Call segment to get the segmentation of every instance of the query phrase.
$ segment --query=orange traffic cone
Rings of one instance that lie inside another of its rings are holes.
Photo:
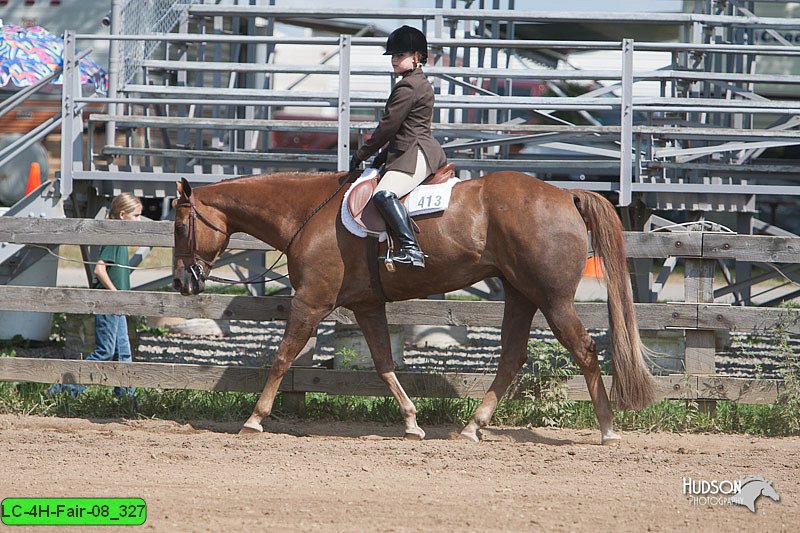
[[[38,162],[31,163],[25,191],[25,196],[29,195],[29,194],[35,190],[41,185],[40,166]]]
[[[585,266],[584,276],[591,277],[600,278],[604,276],[603,268],[602,263],[602,258],[599,256],[592,256],[587,259],[586,268]]]

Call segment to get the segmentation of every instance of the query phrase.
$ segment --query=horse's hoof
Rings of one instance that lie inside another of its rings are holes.
[[[406,430],[404,437],[407,440],[414,440],[419,441],[424,440],[425,436],[425,432],[421,428],[417,428],[413,430]]]
[[[259,434],[263,432],[263,427],[259,424],[249,424],[245,423],[239,431],[239,435],[250,435]]]
[[[481,441],[480,440],[477,434],[469,432],[463,432],[459,433],[458,440],[471,442],[475,443],[479,443]]]
[[[621,442],[621,436],[615,433],[611,433],[613,434],[602,436],[601,439],[601,444],[605,446],[618,446]]]

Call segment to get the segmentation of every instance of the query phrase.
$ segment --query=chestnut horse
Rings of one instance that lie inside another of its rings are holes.
[[[612,396],[621,409],[646,407],[655,397],[655,383],[644,362],[631,293],[621,224],[612,205],[600,195],[588,191],[559,189],[521,172],[498,172],[455,185],[448,210],[418,219],[420,245],[429,256],[424,270],[400,267],[393,273],[379,269],[384,298],[393,302],[456,290],[490,277],[501,277],[506,294],[501,336],[502,352],[496,377],[468,425],[461,431],[461,438],[479,441],[479,429],[489,423],[497,404],[527,359],[527,343],[534,314],[541,309],[554,335],[570,351],[585,377],[604,443],[615,442],[620,438],[613,428],[613,413],[601,376],[595,345],[578,318],[573,300],[587,260],[587,224],[597,253],[602,257],[607,280],[613,374]],[[285,332],[263,390],[241,433],[264,431],[260,422],[270,414],[280,381],[321,321],[339,306],[352,310],[367,342],[377,371],[399,404],[407,439],[423,439],[425,434],[416,421],[416,409],[394,374],[384,300],[371,286],[366,240],[350,234],[341,222],[340,211],[345,181],[353,177],[345,173],[287,173],[233,178],[193,190],[185,179],[178,183],[175,226],[174,288],[185,295],[201,293],[214,262],[227,246],[231,233],[244,232],[286,252],[290,278],[295,291]]]

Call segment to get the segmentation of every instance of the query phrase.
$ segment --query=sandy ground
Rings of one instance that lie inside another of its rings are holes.
[[[149,518],[141,528],[157,531],[751,531],[797,531],[800,527],[800,438],[760,438],[737,435],[627,433],[620,447],[599,447],[597,432],[532,428],[492,428],[479,445],[450,439],[456,427],[427,427],[429,440],[411,443],[398,437],[401,427],[374,424],[285,420],[268,422],[271,432],[247,438],[235,435],[238,425],[196,422],[59,419],[4,415],[0,417],[0,497],[140,497],[146,500]],[[758,498],[756,514],[741,506],[692,505],[682,491],[683,477],[699,480],[734,480],[757,474],[771,481],[782,500]],[[72,527],[70,531],[104,529]]]

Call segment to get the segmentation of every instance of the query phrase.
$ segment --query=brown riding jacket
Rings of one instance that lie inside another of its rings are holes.
[[[431,126],[435,96],[433,90],[422,70],[420,66],[396,83],[388,99],[381,119],[371,138],[357,150],[356,155],[362,161],[367,159],[388,142],[386,170],[394,170],[413,174],[416,168],[417,156],[417,146],[423,151],[430,167],[434,172],[446,163],[446,156],[440,144],[432,137]]]

